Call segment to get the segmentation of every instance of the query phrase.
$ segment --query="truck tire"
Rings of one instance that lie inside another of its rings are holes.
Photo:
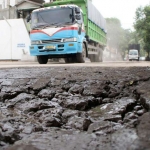
[[[96,62],[102,62],[103,60],[103,56],[102,55],[103,53],[102,52],[98,52],[97,56],[96,57]]]
[[[37,56],[37,60],[39,63],[40,64],[47,64],[48,60],[48,56]]]
[[[95,57],[98,55],[94,54],[89,54],[89,58],[91,62],[97,62],[97,58]]]
[[[75,61],[74,62],[74,57],[68,57],[66,58],[65,59],[65,63],[74,63]]]
[[[82,45],[82,53],[77,53],[76,56],[76,62],[79,63],[85,63],[85,59],[87,55],[86,47],[84,43]]]
[[[64,58],[65,62],[66,63],[70,63],[70,59],[68,58]]]

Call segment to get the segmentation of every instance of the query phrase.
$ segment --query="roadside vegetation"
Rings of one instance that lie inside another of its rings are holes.
[[[137,8],[136,13],[134,27],[138,36],[140,44],[141,43],[143,47],[143,48],[147,53],[147,60],[150,60],[150,5],[146,5],[148,6],[142,7]]]
[[[135,21],[133,26],[134,28],[134,30],[128,29],[124,29],[122,28],[120,20],[116,18],[106,18],[107,30],[108,47],[115,49],[117,49],[118,53],[120,53],[123,59],[125,57],[128,52],[128,45],[131,44],[140,44],[140,55],[146,57],[146,60],[150,60],[150,20],[150,5],[146,5],[148,6],[137,8],[135,15]]]

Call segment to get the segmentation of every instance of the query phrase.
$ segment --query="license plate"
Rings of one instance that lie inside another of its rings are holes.
[[[49,45],[44,48],[46,49],[55,49],[55,46]]]

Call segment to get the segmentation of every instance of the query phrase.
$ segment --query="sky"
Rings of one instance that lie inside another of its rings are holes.
[[[150,4],[150,0],[92,0],[92,1],[95,6],[100,12],[104,18],[110,18],[114,17],[119,19],[123,28],[125,29],[129,29],[133,30],[133,25],[135,16],[135,12],[137,8],[141,6],[145,6],[149,4]],[[49,0],[44,0],[47,2],[49,2]],[[10,0],[10,2],[14,1],[15,0]],[[0,4],[1,2],[3,0],[0,0]]]
[[[150,4],[150,0],[92,0],[92,1],[95,6],[100,12],[104,18],[110,18],[114,17],[119,19],[121,23],[123,29],[129,29],[133,30],[133,25],[135,16],[135,12],[137,8],[141,6],[145,6],[149,4]],[[48,1],[50,0],[46,0],[44,1]]]
[[[104,18],[110,18],[114,17],[119,19],[121,23],[123,29],[129,29],[133,30],[133,24],[135,20],[135,12],[137,8],[141,6],[145,6],[150,4],[150,0],[92,0],[93,3],[96,7],[101,13]]]

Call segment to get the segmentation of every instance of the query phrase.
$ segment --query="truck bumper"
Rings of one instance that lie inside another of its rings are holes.
[[[129,60],[139,60],[139,57],[129,57]]]
[[[30,55],[33,56],[48,55],[50,56],[51,55],[55,56],[54,55],[58,56],[56,55],[61,55],[74,54],[82,52],[82,43],[74,42],[67,42],[65,43],[59,43],[58,45],[58,43],[40,45],[31,45],[30,48]]]

